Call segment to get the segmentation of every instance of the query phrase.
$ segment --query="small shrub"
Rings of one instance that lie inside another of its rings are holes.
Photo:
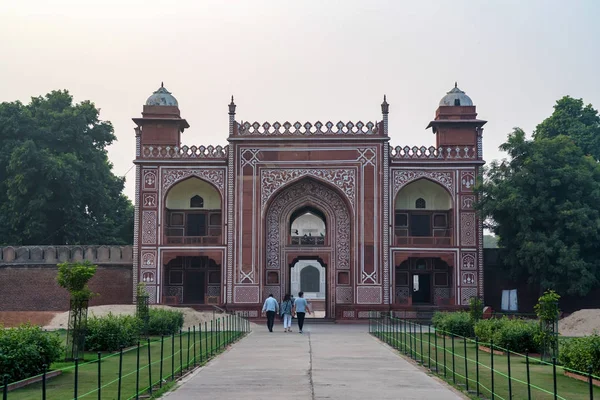
[[[592,366],[592,374],[596,375],[600,375],[600,336],[595,333],[591,336],[578,338],[574,338],[561,342],[561,347],[559,355],[559,360],[562,365],[567,368],[585,373],[589,372],[587,367]]]
[[[0,376],[9,375],[9,382],[18,381],[33,376],[37,375],[43,372],[43,364],[49,366],[60,358],[64,350],[61,339],[58,333],[44,331],[39,327],[27,324],[16,328],[4,329],[0,327]]]
[[[469,337],[473,336],[474,332],[473,327],[473,322],[469,313],[462,311],[457,312],[436,312],[432,319],[432,323],[437,330],[460,336]]]
[[[539,329],[537,323],[526,321],[519,319],[512,319],[504,318],[503,317],[501,327],[493,334],[494,344],[510,351],[521,353],[538,351],[538,347],[535,341],[535,336]]]
[[[138,319],[132,316],[116,316],[110,313],[106,316],[102,317],[93,317],[88,320],[86,336],[86,350],[93,351],[116,351],[122,346],[126,347],[136,344],[139,336],[141,323]]]
[[[176,311],[163,309],[151,308],[149,312],[148,335],[169,335],[177,333],[182,329],[184,322],[184,315],[181,311]]]
[[[475,323],[481,319],[483,315],[483,302],[480,298],[476,297],[471,297],[469,301],[470,306],[469,307],[469,313],[471,317],[471,318]]]
[[[535,336],[539,329],[537,323],[518,319],[511,319],[504,317],[500,319],[481,320],[475,324],[475,333],[482,344],[487,345],[493,340],[495,346],[515,352],[523,353],[527,351],[534,352],[538,351],[538,346],[535,340]]]

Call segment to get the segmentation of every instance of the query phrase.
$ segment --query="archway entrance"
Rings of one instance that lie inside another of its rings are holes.
[[[336,304],[350,304],[354,302],[351,276],[352,254],[351,212],[348,205],[335,188],[310,178],[306,178],[290,185],[277,194],[267,208],[265,214],[265,280],[263,290],[263,301],[270,292],[279,299],[289,292],[295,296],[302,290],[302,284],[307,285],[311,291],[303,290],[309,294],[313,307],[320,311],[317,316],[334,318]],[[318,278],[319,290],[315,291]]]
[[[217,305],[221,303],[220,295],[221,289],[221,266],[208,256],[177,256],[166,264],[164,268],[164,283],[165,281],[163,303],[172,304],[213,304]]]
[[[290,265],[290,273],[289,292],[295,297],[299,296],[299,292],[303,292],[305,297],[313,314],[305,316],[308,318],[325,318],[327,306],[327,271],[321,260],[313,258],[294,260]]]

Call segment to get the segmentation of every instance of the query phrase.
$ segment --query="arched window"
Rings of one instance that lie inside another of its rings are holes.
[[[420,209],[425,209],[426,207],[426,201],[422,198],[418,198],[415,203],[415,208]]]
[[[190,207],[193,208],[203,208],[204,206],[204,200],[201,196],[197,195],[194,195],[190,200]]]
[[[304,292],[320,292],[320,274],[319,270],[315,267],[310,265],[303,268],[300,273],[300,290]]]

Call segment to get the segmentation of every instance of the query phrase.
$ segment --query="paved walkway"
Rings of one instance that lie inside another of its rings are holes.
[[[305,326],[303,335],[297,334],[297,325],[294,333],[283,333],[281,325],[277,324],[275,333],[269,333],[264,326],[254,326],[252,333],[190,377],[175,391],[165,397],[169,400],[200,399],[208,398],[216,400],[263,400],[270,399],[293,400],[339,399],[345,400],[406,399],[421,399],[452,400],[464,398],[441,382],[431,377],[368,334],[368,327],[364,325],[329,325],[321,324]]]

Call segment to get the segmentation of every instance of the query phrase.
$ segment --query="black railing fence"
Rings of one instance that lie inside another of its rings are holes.
[[[600,377],[593,375],[590,367],[587,372],[572,370],[557,364],[556,357],[550,362],[543,361],[538,355],[517,353],[493,344],[479,341],[478,338],[469,338],[438,330],[428,324],[420,324],[412,320],[396,318],[380,312],[372,312],[369,319],[369,333],[398,351],[447,381],[472,395],[492,399],[579,399],[600,399]]]
[[[61,368],[49,369],[44,365],[42,374],[16,382],[8,382],[8,376],[2,377],[0,392],[3,400],[14,399],[100,399],[131,399],[148,398],[167,389],[170,384],[198,366],[204,364],[231,344],[245,336],[250,330],[249,320],[236,315],[228,315],[216,320],[202,323],[170,336],[153,337],[139,340],[137,345],[109,354],[86,352],[83,360],[78,359]]]

